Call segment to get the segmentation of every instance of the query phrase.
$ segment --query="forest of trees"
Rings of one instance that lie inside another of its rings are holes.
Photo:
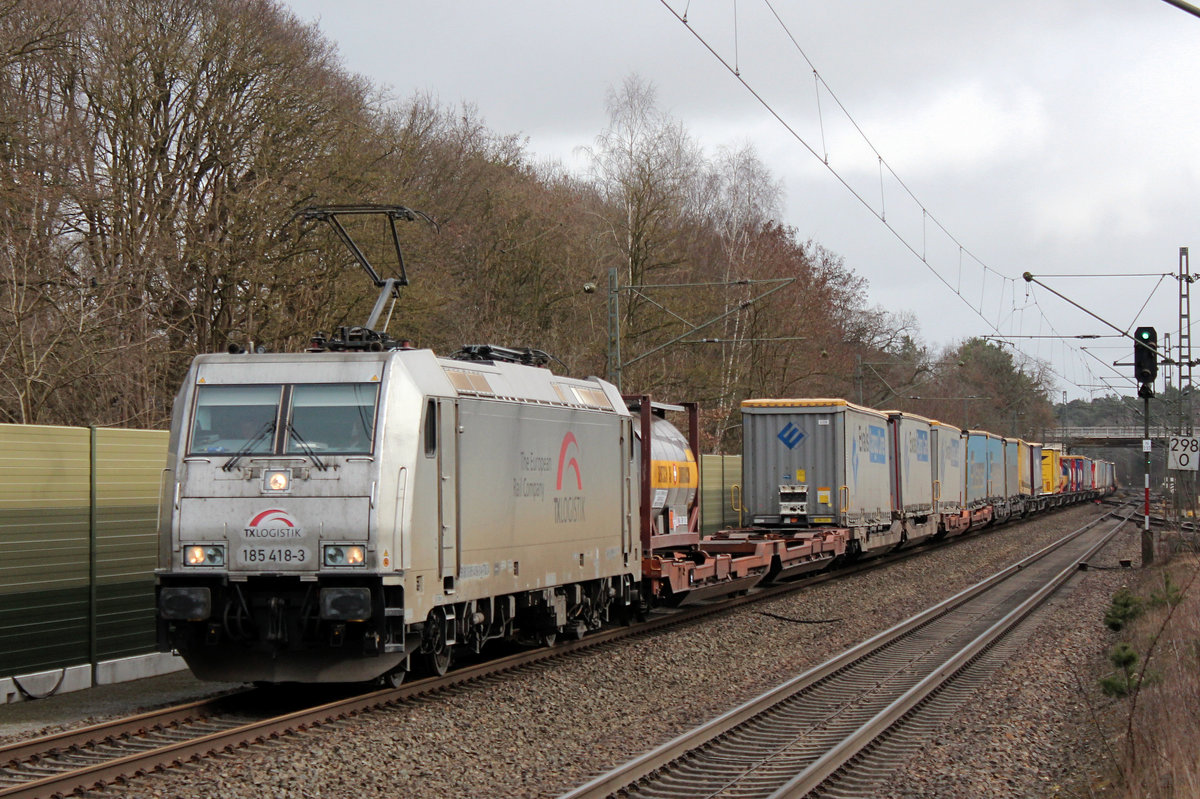
[[[748,144],[702,149],[682,124],[660,111],[651,82],[631,75],[608,93],[608,126],[585,144],[586,172],[540,162],[519,136],[491,131],[472,106],[448,107],[427,94],[397,98],[344,68],[331,41],[272,0],[0,0],[0,330],[0,422],[163,428],[178,384],[193,355],[252,344],[300,351],[314,332],[364,322],[377,293],[329,229],[296,216],[306,206],[345,203],[397,203],[427,213],[437,224],[400,226],[409,278],[387,332],[445,353],[476,342],[549,351],[573,375],[610,375],[609,271],[617,271],[623,390],[702,403],[705,450],[739,448],[738,403],[748,396],[835,396],[1032,438],[1056,422],[1047,367],[978,337],[935,352],[922,343],[911,313],[868,305],[866,282],[837,254],[781,222],[781,185]],[[351,230],[382,273],[394,267],[383,222],[364,219]]]

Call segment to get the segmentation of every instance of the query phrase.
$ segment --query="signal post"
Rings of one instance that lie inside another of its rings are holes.
[[[1158,361],[1157,336],[1155,327],[1137,327],[1134,336],[1134,364],[1135,376],[1139,384],[1138,395],[1144,402],[1144,428],[1143,447],[1145,459],[1144,478],[1144,524],[1141,541],[1142,566],[1152,565],[1154,558],[1153,538],[1150,529],[1150,474],[1151,468],[1150,399],[1154,396],[1153,383],[1157,375]]]

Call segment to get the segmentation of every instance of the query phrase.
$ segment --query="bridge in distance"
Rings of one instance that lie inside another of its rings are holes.
[[[1140,425],[1130,426],[1066,427],[1048,428],[1044,431],[1043,443],[1063,443],[1074,446],[1121,447],[1140,448],[1145,435],[1145,428]],[[1152,441],[1164,441],[1169,435],[1179,435],[1178,431],[1162,426],[1151,426],[1149,433]]]

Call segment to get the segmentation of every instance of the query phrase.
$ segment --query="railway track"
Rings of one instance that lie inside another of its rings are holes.
[[[639,624],[593,633],[578,641],[562,642],[552,648],[525,651],[490,661],[458,668],[443,677],[423,679],[394,688],[343,696],[315,705],[298,706],[294,699],[285,713],[255,690],[175,706],[0,747],[0,799],[62,796],[120,782],[141,775],[219,753],[232,752],[251,745],[399,703],[417,701],[454,686],[519,669],[549,666],[552,660],[690,622],[746,604],[768,600],[828,580],[922,554],[929,546],[900,551],[833,572],[815,574],[796,581],[756,589],[747,594],[655,614]],[[941,547],[972,539],[978,532],[947,541]]]
[[[865,797],[874,796],[888,775],[1004,661],[1021,641],[1020,622],[1050,596],[1088,559],[1113,537],[1129,519],[1113,512],[1092,522],[1028,558],[661,747],[600,776],[559,799],[592,799],[610,796],[655,798],[836,796]]]
[[[0,799],[38,799],[82,792],[221,753],[234,752],[242,748],[404,702],[424,698],[445,689],[605,643],[596,635],[585,640],[549,649],[534,650],[460,669],[441,677],[423,679],[398,687],[345,696],[317,705],[308,705],[283,713],[269,712],[270,701],[261,701],[261,688],[176,706],[0,747]],[[255,713],[253,705],[263,705],[262,712]]]

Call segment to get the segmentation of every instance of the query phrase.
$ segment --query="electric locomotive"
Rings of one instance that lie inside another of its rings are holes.
[[[162,647],[179,650],[197,676],[206,679],[277,682],[358,681],[407,671],[414,654],[441,673],[455,644],[478,648],[493,638],[543,641],[600,627],[615,606],[629,608],[640,576],[640,539],[633,528],[632,418],[614,387],[603,381],[565,378],[540,368],[497,360],[439,358],[427,349],[383,352],[231,355],[196,357],[176,401],[163,503],[158,600]]]
[[[445,359],[391,339],[373,328],[386,301],[406,281],[400,257],[400,277],[380,279],[336,220],[343,213],[385,213],[390,223],[417,215],[401,206],[310,209],[310,218],[331,222],[382,292],[367,325],[315,337],[308,353],[205,354],[195,359],[176,398],[161,500],[157,594],[159,648],[178,651],[201,679],[273,682],[398,680],[414,666],[443,674],[456,647],[478,650],[492,638],[547,644],[561,634],[582,635],[635,605],[642,568],[632,415],[614,386],[602,380],[565,378],[542,368],[549,357],[535,351],[476,345]]]

